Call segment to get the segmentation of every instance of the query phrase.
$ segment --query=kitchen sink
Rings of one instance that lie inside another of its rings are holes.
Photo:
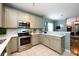
[[[7,39],[1,39],[0,41],[0,45],[1,44]]]

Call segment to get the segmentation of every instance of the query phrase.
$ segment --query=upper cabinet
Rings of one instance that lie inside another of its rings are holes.
[[[37,16],[31,15],[30,14],[31,20],[30,18],[31,28],[43,28],[44,25],[43,20],[42,18]]]
[[[30,28],[43,28],[43,22],[42,17],[37,16],[27,13],[14,9],[7,7],[5,7],[5,20],[4,27],[9,28],[17,28],[18,26],[18,24],[16,24],[20,21],[25,22],[30,22]]]
[[[13,9],[6,7],[5,10],[5,20],[4,27],[9,28],[17,28],[17,11]]]
[[[0,27],[2,27],[2,4],[0,2]]]
[[[28,13],[18,12],[18,21],[26,22],[30,22],[30,28],[43,28],[43,21],[41,17],[29,14]]]
[[[27,22],[30,22],[30,14],[18,11],[18,12],[17,16],[18,14],[17,18],[18,16],[17,21]]]
[[[79,22],[79,16],[77,16],[77,22]]]

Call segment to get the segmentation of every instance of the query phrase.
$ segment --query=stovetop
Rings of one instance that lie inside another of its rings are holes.
[[[18,36],[31,36],[31,34],[29,33],[18,33]]]

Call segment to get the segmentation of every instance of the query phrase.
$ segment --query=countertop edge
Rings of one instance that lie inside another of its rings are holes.
[[[60,36],[56,35],[55,35],[47,33],[48,34],[42,33],[31,33],[31,35],[41,35],[39,34],[45,35],[49,35],[57,37],[62,37],[66,35],[58,35]]]

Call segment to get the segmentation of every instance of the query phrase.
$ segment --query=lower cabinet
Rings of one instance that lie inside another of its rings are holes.
[[[35,45],[41,43],[50,48],[61,54],[63,53],[65,48],[64,47],[64,36],[62,37],[57,37],[49,35],[45,35],[41,34],[42,35],[32,35],[31,42],[32,45]]]
[[[41,35],[40,38],[41,36],[40,43],[41,43],[56,51],[61,54],[64,52],[64,37],[58,37],[47,35]]]
[[[42,35],[41,39],[41,43],[47,46],[49,46],[49,42],[50,44],[49,39],[46,35]]]
[[[52,37],[51,39],[49,35],[50,40],[49,38],[50,42],[50,43],[49,47],[54,50],[61,54],[62,53],[64,52],[64,41],[63,37],[60,38],[56,37]],[[62,42],[63,42],[63,43],[62,44]]]
[[[17,51],[18,50],[18,46],[17,43],[18,37],[12,37],[6,48],[7,54],[10,55],[12,53]]]
[[[39,42],[43,44],[44,42],[44,38],[43,40],[44,36],[45,35],[40,34],[42,35],[39,35]]]
[[[39,42],[39,35],[32,35],[31,42],[32,45],[36,45],[39,44],[40,40]]]

